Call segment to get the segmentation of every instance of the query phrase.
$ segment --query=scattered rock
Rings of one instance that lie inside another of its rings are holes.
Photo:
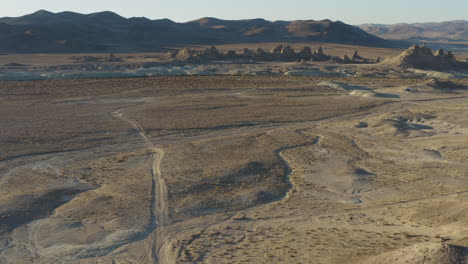
[[[248,219],[244,213],[239,213],[237,214],[230,218],[233,220],[246,220]]]
[[[359,128],[367,128],[368,126],[369,125],[365,122],[360,122],[354,127]]]

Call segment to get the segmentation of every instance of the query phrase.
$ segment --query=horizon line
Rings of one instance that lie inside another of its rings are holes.
[[[102,13],[112,13],[126,19],[139,18],[144,18],[152,21],[157,20],[169,20],[176,23],[188,23],[197,21],[205,18],[209,18],[227,21],[252,20],[260,19],[265,21],[274,22],[281,22],[304,21],[323,21],[330,20],[328,21],[347,23],[342,20],[322,19],[317,20],[311,19],[284,20],[280,19],[276,20],[271,20],[260,17],[250,18],[226,19],[210,16],[204,16],[197,19],[185,21],[178,21],[171,19],[167,17],[163,18],[149,18],[145,16],[124,16],[114,11],[106,10],[88,13],[82,13],[74,11],[66,10],[62,11],[54,12],[44,9],[36,10],[38,11],[17,16],[4,16],[0,18],[17,18],[26,16],[34,14],[41,12],[45,12],[53,14],[68,13],[73,13],[83,15],[90,15]],[[451,20],[432,21],[420,22],[414,22],[410,23],[406,22],[400,22],[387,24],[385,23],[377,23],[371,22],[356,24],[348,24],[350,25],[385,25],[389,26],[392,25],[409,24],[407,25],[416,24],[441,23],[462,21],[463,22],[468,22],[468,20],[462,19],[455,19]]]

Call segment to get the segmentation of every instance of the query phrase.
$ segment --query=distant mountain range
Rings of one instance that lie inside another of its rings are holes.
[[[368,33],[357,27],[349,25],[339,21],[334,22],[329,20],[315,21],[311,20],[291,21],[269,21],[262,19],[238,20],[224,20],[213,18],[206,18],[184,23],[177,23],[168,19],[152,20],[145,18],[132,18],[128,19],[111,12],[104,12],[89,14],[82,14],[70,12],[53,13],[43,10],[31,14],[14,18],[10,17],[0,18],[0,52],[7,53],[34,53],[101,52],[125,52],[138,51],[143,52],[156,51],[165,46],[179,46],[184,45],[271,42],[304,42],[313,41],[341,43],[370,46],[395,46],[397,42],[385,40]]]
[[[360,25],[359,27],[369,33],[386,39],[417,41],[468,41],[468,21],[462,20],[458,20],[454,21],[450,21],[437,23],[426,23],[404,24],[383,25],[381,24],[368,24]]]

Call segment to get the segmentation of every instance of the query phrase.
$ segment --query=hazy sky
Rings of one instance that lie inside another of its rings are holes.
[[[45,9],[53,12],[72,11],[83,13],[89,13],[108,10],[115,12],[125,17],[144,16],[153,19],[167,18],[179,22],[184,22],[208,16],[226,19],[263,18],[270,20],[323,19],[327,18],[353,24],[369,23],[434,22],[452,20],[468,20],[468,0],[173,0],[43,0],[19,0],[9,1],[3,0],[0,9],[0,17],[9,16],[19,16],[34,12],[40,9]]]

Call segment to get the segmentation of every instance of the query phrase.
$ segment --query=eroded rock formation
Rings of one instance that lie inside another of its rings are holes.
[[[325,54],[322,47],[317,48],[313,53],[311,48],[306,46],[301,49],[298,53],[289,45],[279,45],[274,47],[268,52],[259,47],[255,50],[251,50],[245,47],[242,52],[238,53],[232,50],[225,53],[220,52],[215,46],[211,45],[210,47],[200,51],[188,48],[184,48],[178,51],[173,57],[177,60],[189,61],[218,60],[226,59],[224,60],[245,59],[263,61],[295,61],[303,63],[306,61],[331,61],[337,63],[368,63],[374,61],[362,57],[358,55],[356,50],[351,59],[346,55],[342,58]]]
[[[382,64],[405,68],[432,69],[441,70],[446,69],[463,68],[468,66],[464,63],[458,62],[452,52],[446,52],[440,48],[434,55],[430,48],[424,45],[423,46],[413,45],[398,56],[396,57],[389,58],[383,61]]]

